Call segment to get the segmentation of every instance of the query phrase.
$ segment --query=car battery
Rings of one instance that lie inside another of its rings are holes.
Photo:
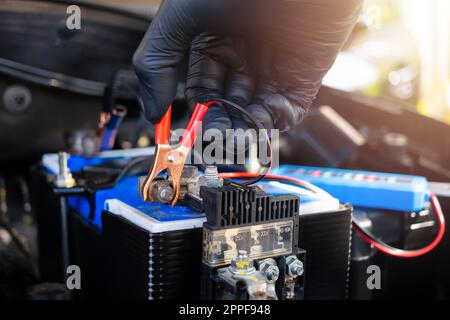
[[[200,293],[202,250],[202,228],[206,218],[188,207],[142,202],[137,193],[138,177],[133,175],[113,184],[114,179],[95,177],[96,182],[83,190],[73,188],[58,195],[63,198],[69,213],[69,237],[70,264],[78,264],[82,271],[82,288],[78,294],[80,298],[174,299],[199,298]],[[299,187],[272,181],[257,184],[265,192],[274,196],[295,195],[300,197],[298,248],[308,247],[308,266],[306,274],[304,295],[306,299],[345,298],[347,291],[350,233],[351,206],[341,206],[337,199],[325,193],[317,195]],[[88,179],[81,173],[88,169],[89,176],[94,177],[93,173],[116,162],[128,161],[139,156],[131,150],[131,154],[114,153],[110,156],[87,158],[71,156],[67,164],[77,180]],[[50,199],[52,178],[57,168],[57,155],[48,155],[43,158],[42,165],[35,170],[35,176],[41,177],[41,190],[49,194],[40,194],[41,198]],[[60,221],[59,211],[62,203],[55,200],[55,208],[43,213],[38,207],[38,214],[54,221]],[[61,242],[59,237],[54,238],[55,243]],[[117,175],[117,169],[110,171]],[[57,252],[59,248],[54,248],[52,252]]]
[[[118,188],[124,188],[130,196],[119,200],[117,194],[105,202],[105,209],[102,214],[102,235],[109,267],[108,276],[113,280],[108,282],[106,289],[109,295],[115,298],[130,299],[199,299],[200,289],[200,271],[202,236],[202,226],[206,220],[204,215],[196,213],[187,207],[172,207],[168,205],[148,204],[137,198],[137,192],[129,192],[130,189],[136,191],[137,177],[125,181]],[[136,194],[136,198],[132,199],[132,194]]]
[[[311,255],[311,260],[307,259],[307,263],[304,288],[304,298],[309,299],[345,299],[347,293],[351,219],[351,206],[341,206],[338,200],[325,193],[316,195],[302,188],[272,181],[258,183],[258,187],[268,194],[279,196],[290,195],[296,195],[300,197],[299,225],[298,234],[298,247],[306,246],[312,250],[307,252],[307,256]],[[144,229],[146,234],[150,229],[142,225],[137,225],[142,217],[148,217],[147,209],[154,204],[142,203],[125,203],[130,200],[118,201],[112,197],[106,201],[107,206],[102,219],[103,235],[107,237],[110,222],[125,224],[138,230]],[[173,216],[177,221],[179,225],[180,211],[189,213],[186,217],[191,217],[192,212],[188,207],[178,206],[174,208],[163,205],[164,210],[160,210],[157,219]],[[193,230],[179,234],[183,234],[181,238],[193,237],[201,231],[202,223]],[[197,254],[201,254],[201,235],[195,240],[189,242],[191,248],[196,248]],[[191,268],[190,275],[194,278],[199,276],[200,269]],[[191,257],[198,257],[197,266],[201,264],[201,256],[192,253]],[[115,241],[120,238],[116,235],[112,235],[108,241]],[[136,188],[129,187],[128,190],[132,189],[133,197],[137,197]],[[129,259],[116,259],[114,264],[120,263]],[[130,250],[124,249],[124,253],[129,254]],[[131,215],[138,219],[130,219]],[[133,185],[133,179],[128,182]],[[147,270],[146,266],[140,270]],[[203,221],[207,220],[202,216]],[[130,237],[124,233],[124,236]],[[137,274],[136,270],[133,274]]]
[[[305,299],[345,299],[347,292],[351,221],[351,207],[340,205],[339,201],[327,194],[315,195],[305,189],[273,181],[271,182],[259,182],[258,187],[269,194],[282,196],[287,194],[300,196],[300,206],[298,240],[298,248],[308,247],[311,251],[307,251],[307,263],[304,294]],[[113,199],[107,201],[108,207],[103,216],[103,232],[106,237],[108,228],[106,224],[108,220],[136,225],[135,221],[121,215],[121,210],[130,213],[131,209],[136,215],[139,211],[139,216],[147,216],[140,211],[145,209],[149,204],[138,205],[134,204],[128,205]],[[198,276],[200,270],[192,269],[191,273],[192,277]],[[201,252],[200,236],[197,243],[197,253]],[[174,207],[178,210],[189,210],[185,207]],[[201,257],[198,256],[197,264],[201,264]],[[169,207],[164,207],[166,212],[170,212]],[[110,240],[119,239],[116,235]],[[189,242],[194,248],[195,242]],[[116,215],[122,216],[119,220]],[[196,231],[202,230],[200,226]],[[126,259],[118,259],[125,262]],[[170,215],[165,212],[164,216]]]

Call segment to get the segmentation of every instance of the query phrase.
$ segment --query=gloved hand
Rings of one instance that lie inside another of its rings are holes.
[[[163,116],[176,94],[177,78],[177,65],[189,53],[189,65],[186,83],[186,98],[191,105],[217,98],[229,99],[246,108],[254,118],[269,129],[277,128],[283,131],[290,129],[301,120],[318,92],[322,79],[334,62],[337,54],[349,35],[361,8],[361,0],[165,0],[134,56],[133,62],[140,82],[145,114],[148,120],[155,122]],[[218,105],[210,108],[204,119],[204,129],[213,128],[223,131],[232,127],[245,127],[245,123],[240,116]]]

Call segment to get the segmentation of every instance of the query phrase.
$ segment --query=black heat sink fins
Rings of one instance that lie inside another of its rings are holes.
[[[228,183],[220,188],[201,187],[200,196],[203,200],[203,211],[206,212],[208,225],[214,228],[218,228],[239,226],[264,223],[295,218],[299,212],[299,197],[295,195],[270,195],[255,187],[251,187],[233,183]]]

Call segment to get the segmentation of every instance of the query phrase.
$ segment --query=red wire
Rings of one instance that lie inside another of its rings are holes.
[[[379,242],[376,240],[366,235],[354,225],[354,230],[367,242],[379,251],[388,255],[400,258],[415,258],[426,254],[436,248],[443,238],[446,228],[444,214],[437,198],[434,194],[430,194],[430,201],[438,220],[439,230],[435,239],[428,245],[423,248],[415,250],[405,250],[394,248]],[[270,179],[288,181],[304,187],[313,191],[319,190],[318,188],[307,182],[296,178],[279,175],[267,174],[264,178]],[[229,173],[221,173],[220,177],[227,179],[242,179],[255,177],[257,174],[242,172],[233,172]]]
[[[388,255],[401,258],[413,258],[421,256],[426,254],[436,248],[441,241],[445,233],[446,226],[445,225],[445,219],[440,205],[437,198],[434,194],[430,194],[430,198],[433,208],[438,219],[439,229],[438,233],[435,239],[428,245],[423,248],[415,250],[404,250],[390,247],[380,243],[364,234],[357,228],[354,228],[363,239],[379,251]]]

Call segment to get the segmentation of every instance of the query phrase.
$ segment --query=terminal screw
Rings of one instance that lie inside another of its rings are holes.
[[[171,202],[174,196],[174,192],[173,188],[169,185],[161,185],[157,187],[156,192],[155,191],[156,197],[154,197],[160,201],[161,202],[166,203]]]
[[[213,166],[209,165],[211,166],[206,166],[203,178],[202,177],[200,185],[201,184],[205,185],[209,187],[222,187],[223,185],[223,181],[224,180],[219,177],[218,168],[215,166]]]
[[[219,179],[218,172],[218,170],[216,166],[206,166],[204,176],[211,179]]]
[[[264,275],[269,283],[273,283],[277,281],[279,277],[279,269],[274,259],[270,258],[264,260],[260,262],[260,266],[259,268],[260,272]]]
[[[295,256],[293,255],[286,258],[286,261],[288,273],[291,277],[295,278],[300,276],[303,275],[304,271],[304,267],[303,263]]]

